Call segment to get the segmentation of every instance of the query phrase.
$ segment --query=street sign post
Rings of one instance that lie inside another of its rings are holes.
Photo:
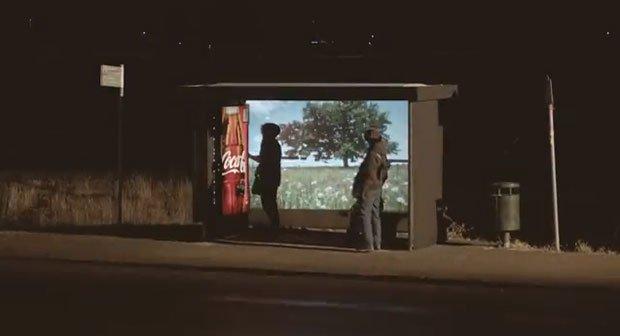
[[[551,77],[547,75],[547,96],[546,94],[549,120],[549,130],[550,152],[551,157],[552,179],[553,206],[554,224],[555,245],[556,251],[560,251],[559,221],[558,208],[557,183],[556,161],[555,144],[554,119],[554,100],[552,82]]]
[[[117,127],[117,175],[116,186],[117,208],[117,223],[121,225],[123,221],[122,210],[122,184],[123,180],[122,161],[122,118],[124,89],[124,65],[122,64],[119,66],[101,65],[100,80],[100,85],[104,87],[111,87],[119,89],[119,95],[117,119],[118,124]]]
[[[120,97],[124,97],[124,65],[121,64],[120,66],[101,65],[100,85],[104,87],[110,87],[119,88]]]

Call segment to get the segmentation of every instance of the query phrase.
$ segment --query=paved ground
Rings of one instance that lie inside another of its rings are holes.
[[[0,258],[37,259],[83,261],[119,264],[148,265],[207,270],[257,272],[276,274],[310,274],[367,277],[386,279],[413,280],[427,279],[442,282],[479,283],[576,288],[584,287],[620,290],[620,256],[568,253],[529,252],[461,246],[438,246],[419,250],[414,252],[400,251],[381,252],[369,254],[340,250],[310,248],[302,246],[288,247],[203,243],[190,243],[97,236],[71,235],[0,231]]]
[[[150,266],[103,264],[88,262],[12,259],[0,259],[0,334],[5,335],[288,335],[534,335],[614,334],[620,304],[618,292],[605,290],[465,285],[303,275],[273,275]],[[105,247],[99,243],[91,243],[90,248],[100,250]]]

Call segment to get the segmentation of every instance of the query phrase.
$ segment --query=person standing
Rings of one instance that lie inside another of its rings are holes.
[[[387,159],[387,141],[381,136],[380,131],[376,128],[370,128],[364,132],[364,138],[367,142],[369,147],[365,157],[359,168],[357,175],[355,177],[352,192],[352,196],[357,200],[353,208],[355,211],[353,220],[357,222],[362,229],[363,233],[363,240],[358,248],[365,251],[381,250],[381,195],[383,185],[387,178],[387,174],[389,167],[389,163]]]
[[[272,228],[279,228],[280,224],[278,207],[277,202],[277,194],[281,179],[281,147],[276,138],[280,132],[280,128],[277,124],[271,123],[266,123],[261,126],[262,139],[259,156],[249,155],[249,157],[258,163],[255,178],[255,185],[259,185],[258,190],[252,192],[260,194],[262,207],[270,220]]]

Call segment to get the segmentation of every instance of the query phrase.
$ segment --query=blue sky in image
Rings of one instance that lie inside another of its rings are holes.
[[[249,142],[249,150],[251,154],[258,154],[260,149],[260,144],[262,137],[260,131],[261,125],[269,122],[279,124],[289,123],[295,120],[302,121],[303,109],[308,101],[277,101],[257,100],[245,102],[250,105]],[[408,121],[407,117],[408,101],[370,101],[378,104],[380,110],[388,112],[391,123],[388,127],[386,134],[390,137],[390,141],[399,143],[399,152],[388,157],[391,159],[407,159],[408,147]],[[342,160],[329,160],[316,162],[312,157],[306,160],[283,160],[281,165],[285,167],[302,166],[342,166]],[[283,152],[287,147],[283,146]],[[358,162],[351,165],[360,164]]]

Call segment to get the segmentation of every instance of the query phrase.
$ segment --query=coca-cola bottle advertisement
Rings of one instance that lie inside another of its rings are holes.
[[[238,215],[248,213],[250,200],[248,172],[248,129],[249,105],[242,105],[240,106],[225,106],[222,110],[222,128],[223,132],[221,141],[222,149],[222,215]]]

